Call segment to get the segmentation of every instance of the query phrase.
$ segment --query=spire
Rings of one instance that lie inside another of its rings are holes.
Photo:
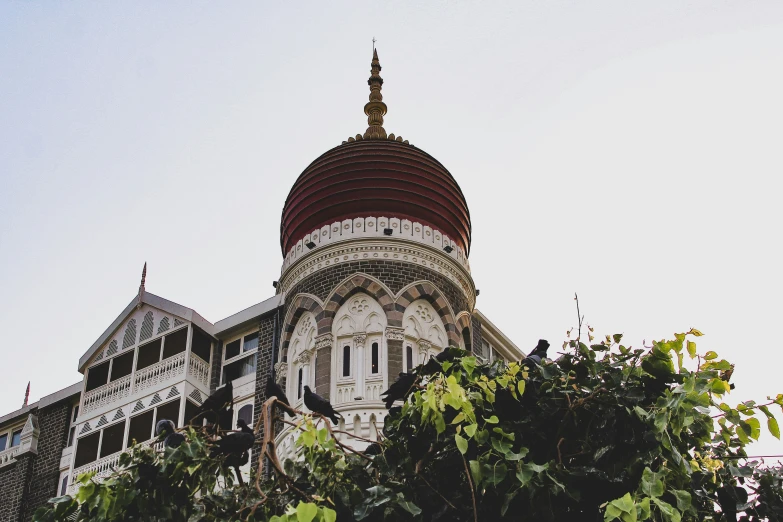
[[[381,92],[383,81],[380,75],[381,68],[378,57],[377,50],[374,49],[371,65],[371,75],[368,81],[370,88],[369,102],[364,106],[364,111],[368,118],[369,127],[363,136],[364,139],[386,139],[387,135],[383,125],[383,117],[387,111],[387,106],[382,100],[383,98]]]
[[[23,407],[26,407],[28,404],[29,397],[30,391],[30,381],[28,381],[28,383],[25,394],[23,405]]]
[[[142,303],[142,299],[145,291],[145,285],[147,268],[147,264],[145,261],[143,268],[141,279],[140,288],[139,286],[138,296],[137,307],[141,307]]]

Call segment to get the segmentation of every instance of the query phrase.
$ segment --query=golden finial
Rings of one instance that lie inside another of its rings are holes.
[[[380,75],[381,68],[378,57],[377,51],[374,47],[373,52],[373,58],[371,64],[371,75],[368,81],[370,88],[369,102],[364,106],[364,111],[368,118],[368,122],[369,126],[362,139],[386,139],[387,135],[383,125],[383,117],[387,111],[387,106],[382,100],[383,98],[381,92],[383,81]]]

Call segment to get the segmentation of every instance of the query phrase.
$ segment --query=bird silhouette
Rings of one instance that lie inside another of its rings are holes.
[[[265,391],[266,398],[276,397],[280,402],[290,407],[290,403],[281,387],[277,384],[271,376],[268,376]]]
[[[382,447],[378,442],[373,442],[367,446],[363,453],[367,456],[374,456],[378,455],[382,453]]]
[[[183,434],[176,432],[175,424],[171,420],[163,419],[157,422],[155,432],[158,437],[164,439],[164,446],[167,447],[177,448],[185,441],[185,437]]]
[[[318,413],[330,419],[333,424],[337,425],[340,414],[335,411],[330,402],[312,391],[306,384],[304,387],[305,394],[304,395],[304,405],[313,412]]]
[[[383,399],[386,404],[386,408],[390,409],[395,401],[400,400],[405,401],[415,386],[417,379],[416,375],[412,373],[400,372],[398,378],[391,385],[388,390],[382,393],[381,397],[387,396]]]
[[[737,486],[724,486],[717,489],[718,502],[724,515],[728,522],[736,522],[737,520],[738,505],[747,503],[748,499],[748,492],[744,488]]]
[[[252,447],[255,441],[255,434],[248,426],[244,419],[238,419],[237,426],[241,430],[238,432],[234,432],[224,436],[216,442],[210,453],[212,457],[225,456],[224,465],[234,468],[240,484],[244,483],[238,468],[249,460],[249,451]]]
[[[549,342],[543,339],[540,339],[536,347],[523,359],[522,364],[539,364],[540,366],[542,360],[547,357],[547,351],[550,345]]]
[[[205,418],[212,423],[217,423],[222,427],[226,427],[230,428],[230,423],[233,416],[233,382],[229,379],[225,386],[218,389],[208,397],[204,401],[197,410],[191,422],[195,419]]]

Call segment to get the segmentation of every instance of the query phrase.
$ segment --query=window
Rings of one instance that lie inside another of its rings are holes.
[[[188,333],[188,328],[184,328],[165,336],[163,347],[163,354],[162,358],[165,359],[179,354],[186,350]]]
[[[64,496],[66,493],[66,491],[68,483],[68,475],[64,476],[61,483],[60,496]]]
[[[192,353],[196,355],[206,362],[210,362],[212,341],[210,337],[209,337],[199,329],[194,328],[191,344]]]
[[[12,434],[11,442],[10,447],[14,447],[19,445],[21,441],[21,433],[22,429],[15,431]]]
[[[160,353],[162,341],[162,337],[157,339],[138,348],[138,354],[136,368],[137,371],[153,365],[160,361]]]
[[[133,352],[129,352],[114,358],[111,362],[111,373],[110,382],[112,382],[127,376],[132,373],[134,354]]]
[[[247,352],[258,348],[259,341],[258,336],[258,332],[257,332],[244,336],[243,348],[243,352]]]
[[[464,327],[462,331],[462,334],[465,350],[469,352],[472,352],[472,344],[470,336],[470,331],[468,327]]]
[[[191,422],[197,414],[198,406],[189,400],[185,400],[185,412],[184,423],[187,425],[191,424]],[[202,421],[197,421],[197,424],[200,425]]]
[[[71,421],[72,423],[75,422],[79,414],[79,406],[77,403],[73,408],[73,413]]]
[[[103,434],[100,451],[100,458],[119,452],[123,449],[123,441],[125,430],[125,422],[121,422],[103,429]]]
[[[237,416],[237,420],[243,419],[247,424],[252,426],[253,406],[248,404],[241,407],[238,412]]]
[[[75,436],[75,434],[76,426],[72,427],[71,426],[68,437],[67,447],[71,447],[73,444]]]
[[[344,378],[350,376],[350,357],[351,347],[347,345],[343,347],[343,367],[342,374]]]
[[[0,435],[0,451],[4,451],[6,449],[8,436],[7,434],[2,434],[4,435]]]
[[[88,374],[87,378],[86,391],[88,392],[98,388],[106,384],[108,380],[110,360],[108,361],[88,369]]]
[[[94,461],[97,459],[100,434],[100,432],[95,432],[79,439],[77,442],[76,454],[74,460],[74,467],[77,468]]]
[[[410,372],[412,370],[413,366],[413,350],[411,346],[407,346],[406,349],[406,365],[407,363],[406,371]]]
[[[152,436],[153,409],[148,411],[134,417],[131,416],[128,437],[128,447],[132,444],[134,440],[139,443],[149,440]]]
[[[230,343],[226,344],[225,349],[225,355],[224,360],[228,360],[239,355],[241,341],[242,340],[238,339]]]
[[[373,342],[371,349],[371,374],[375,374],[379,373],[379,346],[377,342]]]
[[[486,341],[482,341],[478,356],[483,362],[490,362],[490,359],[492,350],[490,345]]]
[[[303,368],[300,367],[298,371],[298,376],[297,395],[297,399],[301,399],[303,392]]]
[[[255,353],[246,357],[230,363],[224,366],[223,371],[223,383],[226,383],[230,380],[234,380],[251,374],[255,374],[256,370],[256,354]]]
[[[156,421],[159,421],[163,419],[167,419],[172,421],[176,427],[179,425],[178,418],[179,420],[180,404],[180,400],[175,400],[157,407]]]

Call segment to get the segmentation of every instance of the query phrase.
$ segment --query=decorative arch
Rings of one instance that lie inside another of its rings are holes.
[[[402,323],[404,311],[414,302],[420,299],[423,299],[430,303],[442,321],[447,334],[448,344],[456,346],[460,346],[460,331],[457,326],[455,315],[451,306],[441,291],[431,283],[427,281],[417,281],[403,288],[396,297],[395,304],[395,315],[389,317],[389,323],[391,326],[404,327]]]
[[[315,338],[317,334],[316,318],[311,311],[304,311],[295,324],[290,339],[290,359],[287,365],[288,371],[287,380],[287,396],[297,405],[303,397],[303,385],[314,386],[313,369],[315,346]]]
[[[360,292],[365,293],[376,300],[382,308],[390,325],[392,322],[392,315],[396,313],[393,293],[379,280],[369,275],[362,273],[356,273],[346,279],[334,288],[325,301],[324,312],[324,320],[326,327],[326,332],[330,330],[336,313],[340,307],[354,295]],[[398,318],[401,322],[401,311]]]
[[[287,360],[289,346],[293,334],[299,321],[303,314],[308,312],[312,314],[315,320],[317,327],[317,335],[321,335],[330,331],[331,322],[327,325],[324,321],[324,311],[321,301],[314,295],[301,293],[295,296],[287,310],[284,321],[281,341],[280,360]]]

